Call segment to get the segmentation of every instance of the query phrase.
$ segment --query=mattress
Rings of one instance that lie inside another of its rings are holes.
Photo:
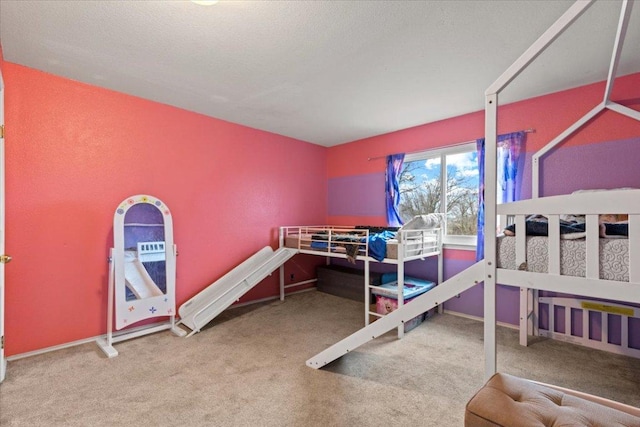
[[[628,239],[620,239],[600,238],[599,242],[600,268],[600,278],[606,280],[629,281],[629,250]],[[586,269],[585,247],[586,243],[585,239],[561,239],[560,244],[560,271],[561,275],[584,277]],[[527,236],[527,271],[542,273],[548,273],[548,237],[540,236]],[[516,237],[500,236],[497,243],[498,268],[511,269],[517,269],[516,262]]]
[[[303,234],[299,235],[290,235],[285,238],[285,246],[291,248],[298,248],[302,250],[311,250],[319,252],[327,252],[326,249],[311,247],[312,238],[312,234]],[[398,249],[397,251],[398,244],[397,240],[389,240],[387,243],[387,253],[386,258],[393,259],[397,259]],[[331,249],[331,253],[346,253],[346,248],[339,245],[334,245]]]
[[[319,252],[327,252],[326,249],[311,248],[311,244],[312,234],[306,234],[296,235],[295,234],[286,236],[285,241],[285,247],[294,248],[298,249],[298,245],[300,245],[299,249],[304,250],[311,250]],[[387,243],[386,259],[398,259],[398,241],[394,239],[390,239]],[[430,240],[425,240],[424,249],[428,250],[431,246],[434,252],[437,248],[437,239],[428,239]],[[339,245],[335,245],[330,252],[335,253],[346,253],[346,248]],[[414,248],[412,255],[418,255],[423,251],[419,248],[417,248],[418,243],[408,246]]]

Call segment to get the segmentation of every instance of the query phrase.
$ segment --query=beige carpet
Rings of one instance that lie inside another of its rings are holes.
[[[361,327],[364,315],[362,305],[356,302],[313,291],[269,303],[228,310],[202,332],[189,338],[179,338],[167,331],[117,344],[118,357],[108,360],[94,343],[9,362],[7,379],[0,386],[0,426],[439,426],[462,426],[466,402],[483,383],[482,323],[450,315],[436,315],[398,341],[394,332],[371,342],[321,370],[314,370],[304,365],[307,359]],[[640,406],[640,361],[567,344],[541,339],[528,348],[519,347],[516,331],[498,327],[499,349],[498,367],[501,371],[598,395],[636,406]]]

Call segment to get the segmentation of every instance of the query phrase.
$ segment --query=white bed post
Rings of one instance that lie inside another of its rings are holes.
[[[369,325],[370,321],[369,315],[370,307],[370,265],[368,257],[365,257],[364,262],[364,288],[365,296],[364,294],[365,304],[365,326]]]
[[[489,379],[497,370],[496,347],[496,219],[497,191],[496,184],[497,136],[497,93],[487,93],[485,103],[486,112],[485,117],[484,189],[484,260],[485,264],[484,285],[484,340],[485,362],[485,380]]]
[[[280,301],[284,301],[285,295],[284,285],[285,281],[285,275],[284,264],[279,267],[279,279],[280,297]]]
[[[406,255],[404,245],[400,244],[398,245],[397,282],[398,289],[397,300],[397,305],[399,309],[405,304],[404,297],[404,289],[405,263],[404,259]],[[404,337],[405,331],[404,326],[404,322],[401,322],[397,329],[398,337],[400,339]],[[406,239],[405,235],[400,237],[404,240]]]
[[[437,284],[439,285],[443,283],[443,255],[442,245],[440,239],[441,239],[443,234],[439,233],[439,241],[438,246],[440,249],[437,262],[438,262],[438,279]],[[438,313],[440,314],[444,313],[444,309],[443,304],[439,304],[438,307]]]
[[[279,283],[280,301],[284,301],[285,297],[285,274],[284,263],[279,268]],[[285,247],[284,234],[284,227],[279,227],[279,248]]]

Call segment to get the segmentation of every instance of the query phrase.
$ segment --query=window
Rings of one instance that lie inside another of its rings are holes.
[[[477,152],[475,142],[457,146],[406,155],[399,181],[400,194],[399,213],[405,223],[415,215],[437,212],[445,212],[447,220],[444,226],[444,242],[451,244],[476,245],[479,180]]]

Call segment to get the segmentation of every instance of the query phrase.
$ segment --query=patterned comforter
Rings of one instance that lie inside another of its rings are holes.
[[[629,254],[628,239],[618,239],[600,238],[599,242],[600,246],[600,278],[608,280],[629,281]],[[586,243],[584,239],[575,240],[560,240],[561,262],[560,270],[562,275],[584,277],[586,269],[585,254],[585,247]],[[543,273],[548,273],[548,260],[547,237],[537,236],[527,236],[527,271]],[[515,257],[515,237],[500,236],[497,243],[498,268],[517,269]]]

